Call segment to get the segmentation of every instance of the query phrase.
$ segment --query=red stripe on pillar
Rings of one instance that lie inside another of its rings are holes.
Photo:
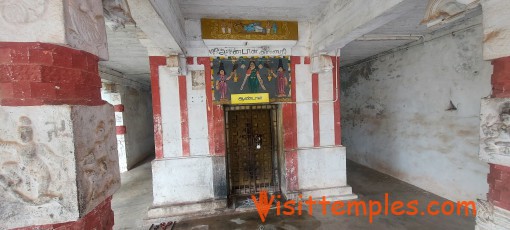
[[[301,64],[300,62],[301,60],[299,56],[291,56],[291,71],[292,69],[291,76],[292,83],[291,86],[291,95],[292,101],[296,102],[296,76],[295,65],[297,64]],[[296,144],[297,142],[297,134],[296,136]],[[297,127],[296,125],[296,129],[297,131]]]
[[[120,104],[116,105],[114,105],[114,111],[117,112],[124,112],[124,108],[125,109],[124,105]]]
[[[187,65],[194,65],[194,58],[192,57],[186,57],[186,61]]]
[[[305,58],[304,56],[304,64],[311,64],[311,60],[310,56],[306,56]]]
[[[510,97],[510,57],[496,59],[492,61],[493,68],[493,72],[491,81],[493,90],[492,95],[493,98],[499,98]]]
[[[487,177],[487,180],[489,184],[489,192],[487,195],[489,201],[496,206],[510,211],[510,189],[509,191],[510,183],[510,168],[502,165],[490,164],[490,172]]]
[[[213,154],[214,155],[220,156],[224,156],[226,152],[225,143],[225,127],[224,114],[223,107],[220,105],[213,105],[214,129],[214,142],[215,150]]]
[[[181,126],[182,144],[183,156],[189,156],[190,154],[189,132],[189,122],[187,102],[187,95],[186,76],[178,76],[179,90],[180,111],[181,119]]]
[[[341,145],[341,108],[339,92],[337,91],[338,89],[336,88],[337,84],[337,80],[338,80],[338,84],[340,84],[339,79],[339,57],[333,56],[335,57],[331,57],[333,64],[333,99],[337,99],[334,103],[334,125],[335,141],[335,145]]]
[[[284,104],[282,110],[283,116],[283,120],[282,122],[284,135],[283,139],[284,143],[286,177],[287,181],[287,186],[289,191],[297,191],[299,188],[298,180],[298,176],[297,172],[298,168],[297,151],[295,150],[297,147],[297,135],[296,108],[296,104]]]
[[[297,141],[297,127],[296,104],[284,104],[282,110],[283,115],[283,119],[282,124],[284,132],[283,137],[284,144],[286,172],[287,186],[289,191],[296,191],[299,189],[298,174],[298,167],[297,150],[296,150],[298,146]],[[291,95],[292,101],[296,101],[296,85],[295,65],[300,63],[300,56],[291,56]]]
[[[319,147],[320,145],[320,122],[319,117],[320,119],[319,110],[319,103],[317,102],[319,99],[319,84],[318,77],[319,79],[319,74],[315,73],[316,74],[312,74],[312,100],[315,102],[312,104],[313,108],[313,122],[314,142],[314,147]]]
[[[127,131],[126,126],[116,126],[116,134],[118,135],[122,135],[126,134]]]
[[[156,159],[160,159],[164,157],[163,153],[162,130],[161,105],[160,91],[159,78],[159,66],[166,65],[166,57],[162,56],[149,56],[150,65],[151,77],[152,101],[153,107],[154,129],[155,149]]]
[[[209,142],[209,151],[211,155],[214,155],[215,151],[214,138],[215,134],[214,129],[213,108],[212,95],[211,88],[212,90],[211,75],[211,62],[209,57],[197,57],[197,64],[200,65],[204,65],[204,73],[206,89],[206,105],[208,130]]]

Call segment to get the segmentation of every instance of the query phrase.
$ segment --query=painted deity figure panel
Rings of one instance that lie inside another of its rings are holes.
[[[212,93],[215,104],[230,104],[231,94],[269,93],[270,102],[291,101],[291,78],[290,59],[287,57],[232,57],[228,58],[211,58],[211,71]]]

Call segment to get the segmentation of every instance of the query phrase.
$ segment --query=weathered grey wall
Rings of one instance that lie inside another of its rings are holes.
[[[154,155],[154,137],[152,103],[152,97],[150,92],[136,89],[125,86],[116,86],[121,96],[122,103],[125,109],[123,113],[123,120],[127,131],[125,135],[126,146],[127,168],[130,169],[137,163],[149,156]]]
[[[486,180],[488,165],[478,160],[480,99],[489,95],[491,90],[490,80],[492,71],[491,64],[482,60],[482,36],[481,18],[477,17],[448,30],[425,36],[424,41],[354,66],[343,67],[341,71],[342,97],[342,127],[343,143],[347,148],[347,157],[352,160],[410,183],[431,192],[452,200],[470,200],[480,197],[484,197],[488,187]],[[450,109],[450,100],[457,109]]]

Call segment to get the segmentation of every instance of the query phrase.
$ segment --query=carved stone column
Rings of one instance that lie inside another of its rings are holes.
[[[477,229],[483,230],[487,229],[506,229],[510,224],[510,99],[508,96],[508,92],[510,84],[510,58],[504,58],[493,61],[494,71],[492,78],[493,89],[492,98],[482,100],[481,109],[480,138],[480,159],[490,164],[490,172],[488,176],[489,190],[487,195],[488,201],[483,200],[479,200],[477,206]]]
[[[0,1],[0,123],[0,229],[11,228],[34,229],[111,229],[113,225],[113,214],[110,204],[112,193],[121,186],[116,148],[114,109],[100,98],[101,83],[98,72],[98,60],[107,58],[106,41],[102,2],[98,0],[75,1],[71,0],[15,0],[17,1]]]
[[[480,138],[480,159],[490,164],[490,172],[488,176],[489,190],[487,197],[488,200],[479,200],[477,207],[476,229],[484,230],[493,229],[508,229],[510,225],[510,16],[508,12],[510,9],[510,2],[503,0],[482,0],[484,23],[484,60],[492,60],[493,67],[492,84],[492,94],[491,98],[482,100],[481,109]]]

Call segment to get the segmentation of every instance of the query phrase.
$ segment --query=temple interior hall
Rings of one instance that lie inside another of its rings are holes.
[[[205,230],[244,229],[266,230],[279,229],[441,229],[510,230],[510,13],[509,0],[207,0],[0,0],[0,229],[32,230],[91,229]]]

